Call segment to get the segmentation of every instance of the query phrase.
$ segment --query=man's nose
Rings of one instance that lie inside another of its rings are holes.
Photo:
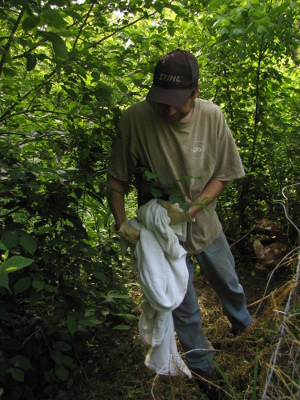
[[[176,107],[172,106],[168,106],[166,111],[166,115],[169,116],[170,116],[174,115],[177,111]]]

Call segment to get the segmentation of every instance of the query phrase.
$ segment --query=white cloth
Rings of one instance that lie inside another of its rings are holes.
[[[139,321],[139,329],[142,341],[151,348],[146,357],[145,364],[161,375],[177,375],[183,373],[191,378],[191,373],[181,358],[178,352],[175,337],[172,310],[181,304],[186,293],[188,281],[188,271],[186,265],[186,252],[180,244],[178,238],[169,225],[169,218],[165,209],[157,203],[154,199],[138,209],[136,213],[140,223],[135,219],[129,222],[140,231],[140,239],[136,246],[134,254],[137,264],[142,291],[141,306],[143,312]]]

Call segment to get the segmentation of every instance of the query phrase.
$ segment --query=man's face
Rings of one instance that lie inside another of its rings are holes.
[[[198,91],[197,91],[194,96],[188,99],[188,100],[183,106],[179,107],[168,105],[157,103],[157,108],[159,112],[167,122],[175,122],[187,120],[193,115],[194,103],[195,99],[198,95]]]

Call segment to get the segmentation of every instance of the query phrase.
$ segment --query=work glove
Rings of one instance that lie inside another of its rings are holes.
[[[128,221],[125,220],[120,227],[118,231],[116,230],[114,230],[115,233],[119,235],[119,236],[135,246],[136,245],[138,240],[139,240],[140,235],[140,231],[134,228],[130,225]]]
[[[168,216],[170,219],[170,225],[174,225],[179,224],[185,222],[192,222],[196,221],[193,219],[188,211],[185,212],[177,203],[173,204],[167,201],[159,199],[157,202],[159,204],[167,210]]]

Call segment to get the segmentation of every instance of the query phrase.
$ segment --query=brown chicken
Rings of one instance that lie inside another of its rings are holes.
[[[281,242],[274,242],[270,244],[263,246],[259,239],[258,239],[253,242],[254,251],[258,260],[261,264],[272,266],[276,266],[286,253],[287,251],[287,246],[285,243]]]

